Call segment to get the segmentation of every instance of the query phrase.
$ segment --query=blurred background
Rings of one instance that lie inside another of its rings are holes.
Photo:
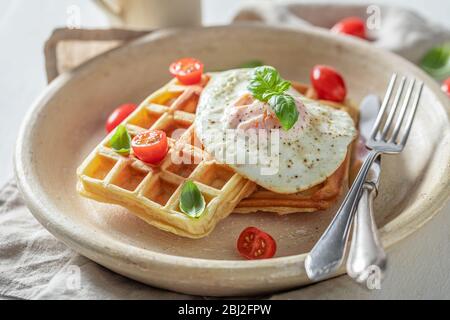
[[[15,141],[20,124],[28,108],[47,84],[43,52],[43,45],[55,28],[68,26],[72,28],[106,28],[117,24],[112,14],[106,14],[107,9],[101,7],[100,1],[85,0],[0,0],[0,41],[2,49],[0,55],[0,135],[3,139],[0,145],[0,186],[12,177],[12,160]],[[147,0],[150,6],[156,6],[161,3],[174,2],[183,3],[183,12],[174,13],[166,11],[162,6],[151,18],[139,16],[145,10],[138,9],[130,13],[131,19],[135,22],[143,19],[148,22],[152,21],[155,26],[167,26],[175,23],[189,25],[201,24],[208,25],[226,24],[231,22],[241,6],[247,5],[256,1],[239,0]],[[407,7],[412,9],[434,23],[438,23],[450,29],[450,1],[434,0],[375,0],[370,3]],[[123,9],[116,6],[122,0],[106,0],[103,5],[113,11]],[[259,0],[258,3],[313,2],[313,0],[305,1],[293,1]],[[357,1],[337,0],[329,0],[325,3],[362,3]],[[137,0],[125,0],[128,4]],[[154,12],[153,7],[148,7],[149,11]]]

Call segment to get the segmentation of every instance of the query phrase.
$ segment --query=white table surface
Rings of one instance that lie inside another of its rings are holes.
[[[12,159],[15,142],[21,121],[33,101],[46,86],[43,51],[43,44],[54,28],[66,25],[68,6],[75,4],[81,8],[82,27],[108,27],[108,21],[90,0],[1,0],[0,5],[0,42],[2,46],[0,54],[0,186],[13,176]],[[400,298],[450,298],[450,204],[435,218],[424,227],[402,242],[389,252],[389,269],[386,280],[383,284],[382,290],[370,292],[356,286],[346,277],[342,277],[303,289],[296,292],[277,296],[283,298]],[[423,15],[450,28],[450,2],[438,0],[383,0],[373,1],[373,3],[386,3],[414,8]],[[236,10],[246,0],[230,0],[224,1],[204,0],[204,23],[208,25],[215,24],[223,24],[229,22]],[[353,2],[335,0],[327,2]]]

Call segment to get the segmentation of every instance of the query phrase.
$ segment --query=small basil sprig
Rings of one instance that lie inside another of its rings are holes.
[[[275,68],[268,66],[256,67],[255,69],[248,88],[255,98],[261,101],[266,102],[274,95],[281,94],[288,90],[292,84],[282,79],[279,73]]]
[[[123,125],[119,125],[110,140],[110,144],[113,150],[118,153],[123,155],[127,155],[130,153],[131,147],[131,138],[125,126]]]
[[[278,95],[275,95],[269,100],[269,104],[273,110],[279,120],[282,127],[286,130],[288,130],[294,126],[298,119],[299,115],[295,102],[294,98],[290,95],[286,94],[282,94]]]
[[[423,69],[433,77],[438,80],[441,80],[450,76],[450,43],[448,43],[438,47],[435,47],[428,51],[421,61],[420,64],[421,68]]]
[[[205,200],[202,194],[196,184],[191,181],[187,181],[183,186],[181,193],[180,200],[180,207],[181,211],[190,217],[194,218],[198,218],[202,215],[205,210],[206,206]]]
[[[255,98],[263,102],[268,102],[274,112],[279,120],[283,129],[288,130],[292,128],[298,120],[299,114],[293,97],[285,93],[291,86],[291,83],[282,79],[279,73],[275,68],[268,66],[263,66],[261,67],[255,68],[254,72],[249,84],[248,89]]]

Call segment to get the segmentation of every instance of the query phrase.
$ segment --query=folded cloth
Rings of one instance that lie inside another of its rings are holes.
[[[370,36],[373,40],[373,44],[381,48],[392,51],[417,64],[427,51],[434,46],[450,41],[450,30],[425,19],[413,11],[401,8],[377,5],[344,5],[314,4],[276,4],[260,1],[254,4],[249,4],[236,15],[234,22],[240,22],[257,21],[273,25],[287,25],[295,27],[297,25],[312,25],[329,29],[341,19],[352,16],[359,17],[367,21]]]
[[[12,181],[0,190],[0,296],[23,299],[189,299],[193,297],[157,289],[143,285],[113,273],[76,253],[57,240],[36,221],[26,207],[20,196],[15,183]],[[414,62],[418,61],[428,49],[436,44],[450,40],[450,32],[427,21],[410,11],[398,8],[380,7],[381,21],[379,28],[371,31],[375,45],[398,53]],[[367,6],[307,4],[275,5],[258,1],[258,5],[248,6],[237,14],[235,21],[257,21],[272,24],[287,24],[291,26],[310,24],[328,28],[342,18],[350,16],[368,17]],[[76,63],[83,62],[85,56],[93,56],[92,46],[87,46],[91,50],[87,53],[82,48],[86,46],[77,46],[73,38],[83,43],[90,41],[116,41],[121,42],[135,38],[134,34],[108,30],[103,31],[66,30],[73,33],[67,36],[71,41],[72,50],[62,50],[64,56],[57,56],[56,43],[51,46],[54,50],[48,50],[47,65],[51,79],[62,71],[55,66],[66,66],[75,67]],[[283,293],[280,298],[300,297],[299,290]],[[341,279],[330,280],[338,287],[344,285]],[[65,32],[58,32],[59,41],[64,40]],[[105,47],[96,45],[100,54]],[[378,10],[375,6],[371,11]],[[115,44],[108,44],[109,48]]]
[[[15,182],[11,181],[0,190],[0,296],[9,298],[30,299],[187,299],[194,298],[187,296],[149,287],[121,276],[109,271],[88,259],[81,256],[57,240],[37,222],[27,209],[20,195]]]

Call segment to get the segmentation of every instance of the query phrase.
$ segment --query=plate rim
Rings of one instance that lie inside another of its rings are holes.
[[[360,40],[342,36],[337,37],[318,27],[298,27],[244,24],[226,26],[200,27],[185,29],[168,29],[157,31],[100,55],[85,63],[68,73],[62,74],[49,85],[34,102],[23,121],[19,132],[14,155],[14,165],[16,180],[19,188],[29,209],[39,222],[57,238],[84,255],[86,249],[91,253],[118,259],[124,262],[142,265],[156,264],[163,265],[182,265],[189,268],[200,268],[221,269],[234,268],[245,269],[285,267],[289,265],[297,266],[300,275],[307,253],[297,255],[257,261],[225,260],[216,260],[201,258],[177,256],[153,251],[125,244],[117,240],[108,248],[94,237],[86,237],[86,229],[80,232],[73,221],[64,221],[64,215],[48,214],[49,210],[54,212],[55,208],[50,208],[39,199],[40,190],[38,180],[33,181],[28,174],[31,164],[27,155],[29,150],[27,141],[32,129],[31,124],[35,123],[40,111],[52,95],[79,74],[91,68],[106,55],[118,54],[129,47],[168,37],[176,33],[232,29],[248,29],[303,33],[319,37],[339,44],[356,46],[376,53],[410,67],[413,72],[419,76],[437,99],[441,102],[448,119],[450,114],[450,106],[446,102],[444,93],[439,94],[440,90],[438,84],[421,70],[410,62],[390,52],[384,51]],[[415,221],[415,228],[409,228],[411,222],[403,223],[394,235],[385,231],[390,227],[395,226],[397,218],[391,221],[380,229],[382,240],[388,248],[409,236],[435,216],[446,203],[450,196],[450,181],[448,180],[438,193],[432,194],[433,200],[428,202],[424,200],[403,211],[399,217],[410,211],[427,209],[427,214],[422,216],[421,222]],[[449,173],[450,169],[447,167],[445,172]]]

